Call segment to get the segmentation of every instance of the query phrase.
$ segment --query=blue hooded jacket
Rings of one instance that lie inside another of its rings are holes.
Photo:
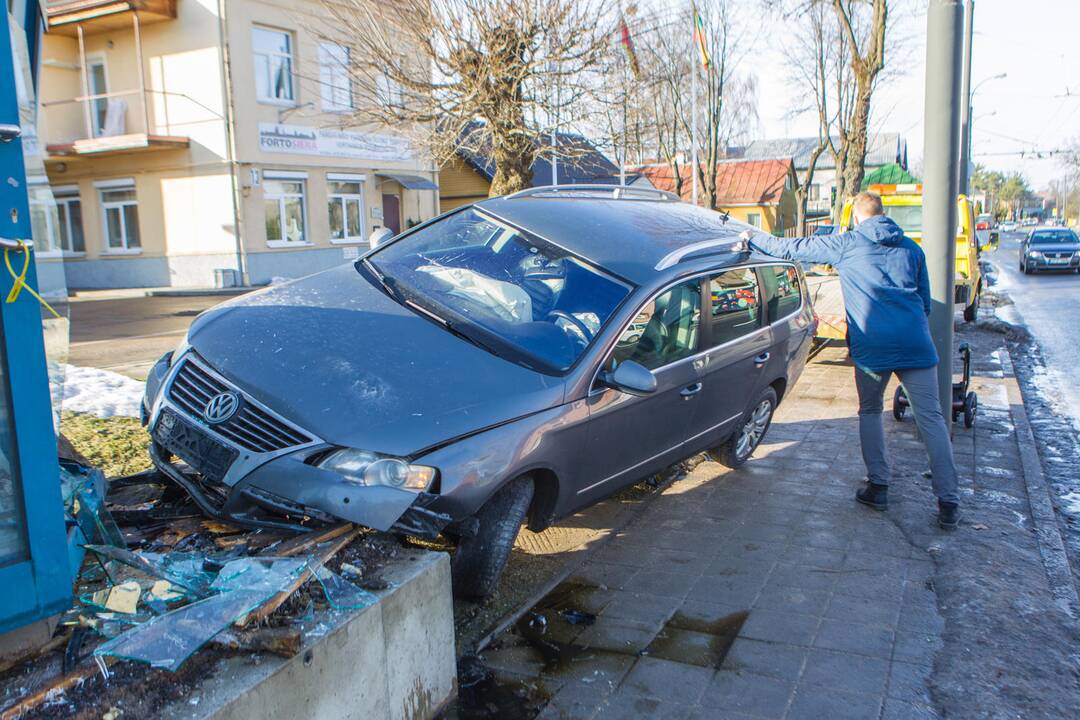
[[[893,220],[885,216],[873,216],[846,233],[790,239],[757,234],[750,239],[751,247],[768,255],[801,262],[830,264],[838,270],[847,315],[849,348],[854,362],[865,369],[876,372],[931,367],[937,365],[938,357],[931,338],[927,318],[931,308],[930,289],[924,253]]]

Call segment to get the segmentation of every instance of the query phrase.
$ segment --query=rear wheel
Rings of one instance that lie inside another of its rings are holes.
[[[971,391],[966,394],[963,406],[964,427],[970,429],[974,423],[978,405],[977,396],[975,392]]]
[[[770,425],[778,401],[774,388],[770,387],[761,392],[749,410],[745,413],[739,426],[730,438],[712,452],[715,459],[729,468],[738,468],[746,462],[763,439]]]
[[[898,385],[894,393],[892,411],[895,421],[903,421],[907,407],[903,404],[902,399],[904,396],[902,385]]]
[[[975,297],[972,303],[964,308],[963,313],[963,317],[966,322],[971,322],[976,321],[979,303],[979,294],[977,291]]]
[[[460,597],[479,599],[490,595],[496,588],[533,497],[534,485],[531,476],[522,476],[506,484],[487,501],[477,514],[478,528],[475,535],[462,538],[456,550],[451,564],[454,595]]]

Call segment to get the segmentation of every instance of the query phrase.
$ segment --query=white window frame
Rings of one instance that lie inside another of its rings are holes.
[[[747,212],[747,224],[751,226],[756,228],[761,229],[762,225],[762,212]],[[750,218],[756,218],[756,225]]]
[[[260,25],[252,25],[252,47],[253,67],[255,79],[255,90],[257,103],[291,107],[297,105],[297,84],[295,80],[295,48],[296,44],[293,32],[288,30]],[[288,63],[289,98],[282,98],[264,95],[263,88],[259,86],[257,64],[264,59],[269,64],[272,58],[285,58]],[[255,49],[255,36],[258,31],[277,34],[285,36],[288,42],[288,53],[269,52]]]
[[[264,170],[262,174],[263,180],[279,180],[289,182],[299,182],[301,186],[301,191],[298,195],[294,193],[285,193],[281,194],[269,193],[264,188],[263,201],[277,199],[279,216],[281,220],[282,239],[274,239],[266,238],[267,246],[271,248],[285,248],[308,247],[314,244],[310,239],[310,226],[309,211],[307,199],[307,184],[308,174],[304,172],[273,170]],[[298,196],[300,198],[304,241],[289,241],[285,234],[285,199]]]
[[[331,235],[330,240],[332,244],[346,245],[367,244],[367,224],[365,208],[365,188],[366,176],[361,174],[327,173],[328,190],[327,195],[328,203],[335,200],[340,201],[345,232],[348,233],[348,224],[347,205],[348,201],[357,201],[359,205],[359,215],[362,226],[360,230],[361,236],[351,236],[347,235],[342,239],[335,238]],[[360,184],[360,194],[331,192],[328,185],[332,182],[355,182]]]
[[[138,195],[133,177],[95,182],[94,186],[98,193],[98,199],[101,210],[102,242],[101,255],[133,255],[142,253],[142,247],[130,247],[124,208],[128,206],[134,206],[138,215]],[[108,220],[108,212],[111,208],[119,210],[122,231],[123,247],[111,247],[109,243]],[[104,192],[127,189],[136,190],[136,199],[131,201],[104,201]]]
[[[83,238],[84,250],[75,250],[72,241],[73,237],[70,207],[72,203],[79,203],[81,216],[82,204],[78,185],[66,185],[52,188],[53,195],[56,203],[58,222],[66,227],[69,247],[63,247],[63,235],[59,235],[61,241],[60,254],[65,257],[78,257],[85,256],[85,247],[86,241],[85,228],[80,221],[80,232]],[[64,210],[61,214],[60,206],[64,206]]]
[[[404,108],[404,89],[400,83],[392,80],[384,74],[381,74],[376,77],[376,99],[379,104],[389,108]]]
[[[318,51],[319,55],[319,71],[321,106],[324,112],[347,112],[354,109],[353,85],[349,69],[351,62],[351,47],[332,42],[320,42]]]

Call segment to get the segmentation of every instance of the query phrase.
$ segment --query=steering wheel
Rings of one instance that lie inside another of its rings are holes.
[[[563,319],[570,323],[580,331],[586,342],[590,341],[593,337],[593,332],[580,319],[569,313],[554,309],[548,312],[548,318]]]

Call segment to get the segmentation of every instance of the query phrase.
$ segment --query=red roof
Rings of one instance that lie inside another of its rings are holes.
[[[717,205],[770,205],[779,203],[792,163],[790,159],[767,159],[763,160],[724,160],[717,164]],[[674,174],[670,165],[658,164],[640,167],[634,171],[644,174],[657,189],[674,192],[675,187]],[[683,178],[683,200],[689,200],[692,193],[691,166],[680,166],[680,172]],[[699,187],[699,200],[704,199],[704,188]]]

